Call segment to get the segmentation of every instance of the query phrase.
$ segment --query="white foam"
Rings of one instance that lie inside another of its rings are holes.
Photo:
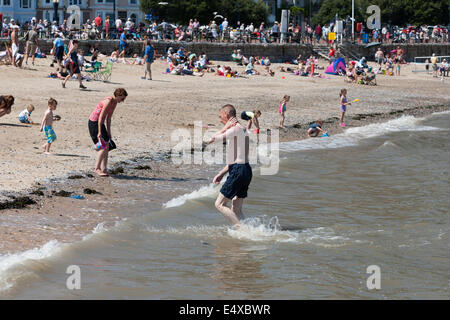
[[[337,235],[333,229],[323,227],[294,231],[282,230],[277,217],[272,217],[263,216],[245,219],[242,223],[239,229],[228,226],[213,226],[203,225],[180,227],[172,227],[156,228],[152,226],[146,226],[146,232],[173,235],[188,235],[205,239],[221,239],[230,237],[235,239],[263,243],[285,243],[308,244],[324,247],[339,247],[347,244],[351,239],[342,235]]]
[[[108,230],[105,226],[105,222],[101,222],[93,229],[92,233],[87,235],[82,238],[83,241],[91,238],[96,234],[102,233],[108,231]],[[116,221],[116,226],[118,226],[118,221]]]
[[[193,235],[197,237],[212,239],[220,238],[225,236],[228,227],[222,226],[216,226],[198,225],[196,226],[188,226],[179,228],[175,227],[156,228],[151,226],[146,226],[146,231],[152,233],[161,233],[175,235]]]
[[[51,240],[39,248],[31,249],[21,253],[14,254],[0,255],[0,291],[8,289],[12,287],[14,281],[20,277],[20,274],[14,274],[13,269],[18,266],[30,260],[41,260],[49,257],[55,254],[61,250],[61,244],[56,240]]]
[[[273,217],[269,219],[265,216],[260,218],[258,217],[245,219],[239,228],[237,229],[232,228],[228,229],[228,233],[231,237],[236,238],[241,240],[262,241],[289,242],[295,242],[298,238],[298,233],[289,231],[282,231],[278,221],[278,217]]]
[[[314,138],[296,141],[280,143],[280,150],[287,152],[303,150],[331,149],[354,146],[358,145],[362,140],[379,136],[394,132],[409,131],[425,131],[440,130],[439,128],[421,125],[420,122],[426,118],[416,118],[412,116],[403,116],[403,117],[385,122],[386,123],[375,123],[360,127],[348,128],[343,133],[321,138]]]
[[[446,114],[450,114],[450,110],[445,111],[432,113],[432,115],[439,115]]]
[[[239,229],[232,228],[228,229],[228,235],[234,238],[258,242],[273,242],[307,244],[331,248],[332,247],[339,247],[347,244],[350,239],[336,234],[333,229],[323,227],[307,229],[299,231],[286,231],[281,228],[277,217],[267,218],[267,216],[245,219]]]
[[[70,244],[62,244],[55,240],[51,240],[41,247],[28,250],[24,252],[13,254],[0,255],[0,292],[11,288],[18,279],[32,273],[32,271],[28,272],[23,269],[16,271],[17,267],[21,266],[28,261],[41,260],[48,258],[60,252],[62,249]],[[92,233],[87,235],[82,238],[82,242],[91,238],[96,234],[99,234],[111,230],[105,227],[105,223],[101,222],[93,229]],[[114,228],[118,228],[121,224],[121,222],[116,220]]]
[[[218,186],[214,184],[211,183],[210,185],[204,186],[199,189],[187,194],[185,194],[170,200],[163,205],[164,208],[168,208],[175,207],[183,205],[186,201],[196,199],[212,196],[216,195],[217,194]]]

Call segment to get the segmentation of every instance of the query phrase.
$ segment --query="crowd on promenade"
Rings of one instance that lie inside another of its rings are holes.
[[[128,39],[140,40],[146,36],[152,40],[231,42],[248,43],[252,42],[267,43],[280,43],[282,35],[280,22],[276,21],[269,26],[264,22],[257,24],[251,23],[246,25],[239,22],[232,26],[226,18],[218,18],[221,22],[213,20],[203,25],[196,19],[191,19],[186,25],[169,23],[163,20],[160,24],[155,21],[151,23],[136,22],[129,18],[125,21],[118,19],[111,22],[108,15],[104,20],[99,16],[92,20],[87,19],[78,29],[71,29],[66,19],[59,24],[55,21],[32,19],[20,25],[12,19],[8,21],[5,17],[1,25],[1,37],[9,37],[14,27],[19,25],[19,33],[23,35],[34,27],[41,39],[52,38],[59,34],[61,38],[84,40],[91,39],[118,39],[124,30],[128,31]],[[448,26],[407,26],[403,27],[391,26],[384,26],[380,29],[370,30],[364,27],[363,23],[356,23],[355,40],[361,43],[375,42],[388,43],[446,43],[450,42]],[[301,25],[289,24],[287,34],[283,35],[285,42],[308,44],[328,44],[328,34],[335,31],[335,23],[314,26],[306,24],[302,30]],[[338,35],[338,38],[351,39],[351,27],[349,23],[343,27],[342,35]]]

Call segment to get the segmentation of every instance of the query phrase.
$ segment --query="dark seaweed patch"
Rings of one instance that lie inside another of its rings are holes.
[[[24,208],[29,205],[36,204],[36,201],[35,201],[29,197],[25,196],[21,197],[18,197],[11,201],[7,201],[3,202],[0,203],[0,210],[9,209],[19,209]]]

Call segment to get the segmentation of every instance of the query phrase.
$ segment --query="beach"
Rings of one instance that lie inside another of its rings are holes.
[[[176,141],[170,140],[173,130],[182,128],[191,130],[195,121],[200,121],[211,129],[221,129],[217,111],[223,104],[232,103],[239,112],[261,109],[260,125],[262,130],[275,129],[279,121],[278,109],[281,98],[286,94],[292,96],[287,108],[285,125],[289,128],[280,132],[280,141],[291,141],[305,139],[308,125],[319,118],[325,120],[325,127],[332,136],[346,130],[338,127],[339,107],[339,91],[347,87],[349,99],[361,99],[348,108],[346,120],[350,127],[358,127],[407,115],[422,116],[450,109],[449,80],[442,82],[428,74],[411,72],[412,66],[403,64],[401,77],[377,76],[377,87],[344,83],[343,78],[322,73],[322,78],[301,77],[279,72],[278,64],[271,65],[276,76],[250,76],[246,78],[227,78],[208,73],[202,77],[168,75],[163,73],[168,66],[160,59],[152,65],[153,81],[141,80],[145,67],[116,63],[113,68],[111,83],[92,81],[84,82],[88,90],[79,90],[77,81],[68,81],[66,90],[61,87],[61,80],[49,78],[51,59],[36,59],[36,66],[29,65],[19,69],[9,66],[0,66],[0,92],[4,95],[11,94],[16,98],[11,114],[0,118],[0,160],[2,164],[0,178],[1,203],[13,202],[12,197],[26,196],[37,203],[21,208],[0,209],[0,254],[22,251],[41,246],[49,241],[72,242],[80,240],[102,223],[113,224],[135,214],[125,210],[111,214],[95,212],[81,200],[58,196],[54,193],[63,190],[79,194],[103,209],[119,198],[133,200],[124,182],[135,180],[148,184],[148,197],[152,199],[152,208],[157,209],[172,198],[210,182],[214,172],[203,167],[176,165],[170,160],[169,154]],[[110,178],[93,177],[96,154],[87,127],[89,115],[98,103],[120,86],[129,92],[126,101],[118,105],[113,119],[112,134],[118,148],[110,153],[110,168],[120,169]],[[62,120],[53,124],[58,139],[52,146],[53,156],[43,155],[44,134],[39,131],[39,126],[20,124],[16,116],[31,103],[36,108],[32,115],[34,122],[40,123],[50,97],[59,101],[55,113],[61,116]],[[231,62],[214,61],[213,64],[230,65],[233,69],[244,70]],[[153,188],[152,184],[163,184],[164,188]],[[92,195],[87,188],[102,193]],[[327,63],[321,61],[320,66],[325,67]],[[264,71],[263,67],[257,66],[257,70]]]

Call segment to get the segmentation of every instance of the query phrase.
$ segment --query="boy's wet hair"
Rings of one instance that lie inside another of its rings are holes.
[[[257,109],[252,112],[258,117],[261,116],[261,111]]]
[[[58,104],[56,100],[53,98],[49,98],[48,103],[49,106],[54,104],[57,105]]]
[[[27,110],[30,112],[34,111],[35,109],[35,107],[31,104],[27,106]]]

